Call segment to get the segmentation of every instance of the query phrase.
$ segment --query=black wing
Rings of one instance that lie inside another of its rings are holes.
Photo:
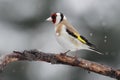
[[[80,37],[84,40],[85,40],[87,45],[91,47],[95,47],[95,45],[89,42],[85,37],[81,36]]]
[[[95,47],[96,46],[91,43],[84,37],[80,35],[79,36],[75,34],[68,29],[65,30],[68,32],[69,36],[70,35],[75,38],[76,38],[83,43],[86,44],[91,47]]]

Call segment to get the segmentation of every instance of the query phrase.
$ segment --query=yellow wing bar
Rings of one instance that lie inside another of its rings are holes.
[[[75,35],[76,35],[78,40],[85,44],[87,43],[85,39],[84,41],[84,37],[83,39],[79,34],[75,33]]]
[[[88,42],[88,40],[84,38],[84,37],[79,35],[78,33],[74,33],[67,29],[66,30],[68,33],[70,35],[75,38],[76,38],[81,42],[85,44],[89,43]]]

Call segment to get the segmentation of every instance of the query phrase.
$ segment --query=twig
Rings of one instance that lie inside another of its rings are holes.
[[[73,66],[79,67],[93,72],[103,75],[118,79],[119,80],[120,80],[120,71],[118,70],[116,70],[108,66],[94,62],[82,59],[78,59],[74,57],[69,56],[62,54],[60,54],[46,53],[35,50],[32,50],[28,51],[26,50],[22,52],[14,51],[13,52],[13,53],[6,55],[0,58],[0,70],[3,70],[7,64],[12,62],[19,61],[43,61],[48,62],[54,64],[63,64]]]

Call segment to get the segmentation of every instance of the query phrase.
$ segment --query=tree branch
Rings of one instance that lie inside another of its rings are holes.
[[[0,70],[3,70],[7,64],[12,62],[19,61],[43,61],[48,62],[54,64],[63,64],[73,66],[79,67],[93,72],[103,75],[118,79],[119,80],[120,80],[120,71],[118,70],[112,69],[111,67],[104,65],[100,64],[90,61],[82,59],[78,59],[74,57],[69,56],[61,54],[46,53],[35,50],[32,50],[28,51],[26,50],[22,52],[14,51],[13,52],[13,53],[3,56],[0,59]]]

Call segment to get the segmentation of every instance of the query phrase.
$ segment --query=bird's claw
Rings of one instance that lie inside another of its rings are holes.
[[[65,56],[65,54],[66,56],[69,51],[70,53],[70,50],[67,51],[63,53],[60,53],[60,54]]]
[[[77,53],[74,57],[76,60],[78,57]]]

